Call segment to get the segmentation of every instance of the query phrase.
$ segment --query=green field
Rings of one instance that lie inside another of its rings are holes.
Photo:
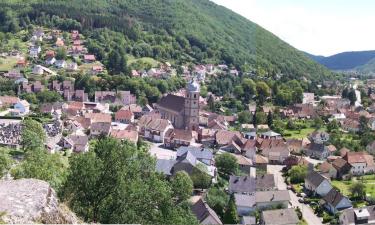
[[[336,180],[331,182],[333,186],[334,186],[340,190],[345,196],[350,196],[350,186],[356,179],[360,179],[359,183],[360,182],[363,182],[365,185],[366,190],[366,194],[371,197],[375,198],[375,175],[365,175],[367,176],[363,176],[363,180],[360,178],[353,178],[353,180],[349,181],[338,181]]]
[[[306,129],[296,130],[286,130],[284,133],[284,137],[285,135],[286,139],[301,139],[307,137],[307,136],[315,131],[315,128],[304,128]]]
[[[135,58],[131,56],[129,56],[128,59],[127,64],[130,65],[133,63],[139,62],[139,61],[144,63],[152,65],[152,67],[157,67],[159,63],[160,62],[152,58],[146,57],[139,58]]]
[[[18,60],[17,57],[4,57],[6,58],[0,57],[0,71],[8,71],[12,69],[16,65]]]

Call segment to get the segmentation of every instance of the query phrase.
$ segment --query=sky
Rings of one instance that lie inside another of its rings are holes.
[[[216,3],[226,7],[247,18],[261,26],[296,48],[312,54],[319,55],[328,56],[342,52],[349,51],[375,50],[375,0],[210,0]]]

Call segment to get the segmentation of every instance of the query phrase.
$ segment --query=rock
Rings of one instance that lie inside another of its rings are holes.
[[[66,207],[59,203],[55,192],[47,182],[34,179],[22,179],[18,180],[0,181],[0,213],[2,216],[0,220],[6,223],[28,224],[32,223],[69,224],[75,224],[79,223],[78,218]]]

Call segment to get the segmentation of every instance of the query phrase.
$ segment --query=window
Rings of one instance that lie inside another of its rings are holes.
[[[194,101],[194,105],[196,105],[196,101]]]
[[[196,98],[196,94],[194,94],[194,98]]]

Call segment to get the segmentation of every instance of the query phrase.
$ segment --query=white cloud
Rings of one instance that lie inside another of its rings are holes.
[[[314,7],[309,7],[305,4],[272,4],[272,3],[280,0],[212,0],[216,3],[227,7],[249,19],[275,34],[279,37],[298,49],[314,54],[329,55],[345,51],[375,50],[375,29],[373,28],[375,20],[375,14],[365,14],[361,15],[359,11],[352,12],[347,9],[340,11],[340,6],[330,8],[325,5]],[[324,3],[315,3],[319,5]]]

